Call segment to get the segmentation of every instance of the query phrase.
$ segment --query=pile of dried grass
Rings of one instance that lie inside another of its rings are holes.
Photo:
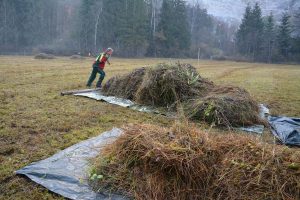
[[[202,78],[198,73],[195,68],[188,64],[178,64],[173,65],[161,64],[155,67],[146,69],[144,68],[138,69],[129,74],[124,75],[111,78],[104,86],[103,89],[104,94],[128,98],[135,101],[140,104],[156,106],[162,106],[167,107],[173,105],[177,101],[184,101],[194,96],[203,96],[214,86],[212,82]]]
[[[188,64],[182,64],[178,63],[173,65],[161,64],[152,68],[145,68],[137,69],[131,73],[126,75],[113,77],[104,85],[103,90],[104,94],[126,98],[134,101],[140,104],[162,107],[176,108],[178,104],[182,105],[186,116],[196,120],[203,120],[218,125],[230,127],[235,126],[241,126],[265,123],[260,119],[258,103],[253,99],[247,91],[238,87],[226,86],[217,86],[212,82],[201,77],[194,67]]]
[[[160,106],[169,106],[173,105],[177,101],[182,102],[189,99],[194,96],[202,97],[206,95],[210,89],[214,86],[213,83],[201,77],[198,73],[195,68],[188,64],[178,64],[176,65],[158,65],[157,67],[148,69],[147,73],[145,76],[141,85],[138,89],[135,100],[139,103],[147,105]]]
[[[104,191],[120,193],[131,198],[140,199],[155,199],[159,200],[172,199],[184,200],[189,199],[293,199],[299,199],[300,193],[300,187],[299,151],[294,151],[289,149],[261,143],[253,137],[242,135],[225,135],[207,134],[187,123],[185,124],[177,124],[170,129],[149,125],[140,125],[125,127],[124,135],[120,137],[112,144],[105,147],[94,163],[94,169],[92,173],[98,175],[99,179],[90,182],[96,191]]]
[[[191,100],[185,103],[184,107],[186,112],[189,117],[199,120],[203,120],[218,125],[232,126],[247,125],[259,124],[264,123],[259,117],[259,107],[257,103],[250,95],[247,91],[241,88],[232,86],[219,86],[211,90],[208,95],[203,98],[199,98]]]
[[[38,59],[55,59],[55,56],[51,54],[41,53],[38,54],[34,56],[36,57],[33,58]]]
[[[70,59],[75,60],[83,60],[86,58],[80,55],[72,55],[70,58]]]
[[[296,200],[300,199],[300,151],[295,149],[289,149],[288,147],[274,146],[267,144],[258,143],[245,137],[243,138],[238,138],[238,141],[234,141],[235,145],[228,150],[220,165],[215,183],[215,187],[214,198],[222,197],[222,199],[244,199],[277,199]]]
[[[113,77],[106,82],[102,89],[103,93],[107,95],[111,95],[133,100],[135,99],[135,94],[142,82],[145,74],[146,72],[146,68],[139,68],[128,74],[121,76],[117,76]]]

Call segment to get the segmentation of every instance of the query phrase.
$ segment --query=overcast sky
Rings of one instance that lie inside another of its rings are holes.
[[[208,12],[209,13],[215,16],[225,18],[231,18],[239,20],[241,19],[245,10],[246,4],[250,3],[254,4],[255,2],[259,2],[263,11],[263,15],[267,15],[272,12],[273,12],[274,15],[279,15],[286,10],[291,9],[295,9],[299,7],[300,7],[300,0],[188,0],[186,1],[190,3],[194,3],[198,2],[206,8],[207,8]]]

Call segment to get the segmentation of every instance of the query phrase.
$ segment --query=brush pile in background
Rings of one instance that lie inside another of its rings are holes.
[[[203,132],[187,123],[179,123],[170,128],[163,128],[151,125],[133,125],[124,128],[124,134],[113,143],[105,147],[99,156],[94,162],[93,174],[98,174],[100,178],[91,182],[92,187],[97,191],[106,191],[123,194],[128,197],[138,199],[155,199],[159,200],[172,199],[184,200],[189,199],[282,199],[296,200],[300,197],[300,151],[279,146],[261,143],[256,138],[245,135],[230,134],[224,135]]]
[[[263,123],[259,117],[259,109],[258,104],[250,95],[246,90],[237,87],[227,86],[216,86],[213,82],[201,77],[194,67],[188,64],[182,64],[178,63],[173,65],[163,64],[150,68],[143,68],[137,69],[130,73],[122,76],[117,76],[109,79],[103,88],[103,94],[120,97],[132,100],[140,104],[176,109],[178,104],[183,106],[185,113],[189,118],[206,121],[217,125],[230,126],[250,125]]]
[[[55,59],[55,56],[51,54],[41,53],[38,54],[33,57],[36,59]]]
[[[71,58],[69,59],[76,60],[83,60],[86,58],[80,55],[73,55],[69,57]]]

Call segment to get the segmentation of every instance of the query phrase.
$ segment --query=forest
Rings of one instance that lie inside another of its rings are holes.
[[[174,57],[224,60],[228,59],[233,60],[263,62],[273,63],[282,62],[300,62],[300,8],[294,13],[284,11],[280,19],[276,19],[270,12],[268,16],[263,16],[259,4],[248,5],[240,24],[225,21],[209,14],[201,5],[196,3],[192,4],[181,0],[53,0],[0,0],[0,54],[30,55],[41,52],[59,55],[68,55],[79,54],[84,55],[97,54],[105,48],[110,47],[115,48],[115,55],[122,57]]]

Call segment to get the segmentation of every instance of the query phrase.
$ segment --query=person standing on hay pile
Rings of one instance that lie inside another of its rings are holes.
[[[109,59],[111,56],[113,52],[113,49],[111,48],[107,48],[106,51],[105,51],[98,56],[93,64],[92,69],[92,71],[89,79],[86,86],[89,87],[91,87],[93,81],[94,81],[98,72],[100,75],[99,79],[96,85],[97,88],[101,88],[102,82],[103,81],[105,77],[105,73],[104,70],[106,62],[110,65]]]

